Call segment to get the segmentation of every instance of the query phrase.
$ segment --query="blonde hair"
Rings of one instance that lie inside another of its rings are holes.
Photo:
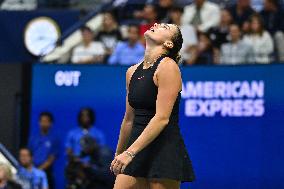
[[[6,177],[7,180],[12,180],[13,176],[10,165],[6,164],[8,163],[0,162],[0,170],[4,171],[4,173]]]

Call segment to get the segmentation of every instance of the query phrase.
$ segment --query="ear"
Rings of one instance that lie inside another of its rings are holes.
[[[173,43],[170,41],[165,41],[163,45],[164,47],[168,49],[172,49],[173,47]]]

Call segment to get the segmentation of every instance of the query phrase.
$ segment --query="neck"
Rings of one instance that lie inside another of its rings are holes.
[[[91,41],[87,41],[89,42],[83,42],[84,46],[87,47],[91,44]]]
[[[47,135],[49,131],[48,129],[42,129],[41,132],[42,135]]]
[[[238,12],[242,13],[243,11],[248,9],[250,7],[243,6],[239,4],[237,4],[237,8]]]
[[[228,28],[230,24],[231,23],[221,22],[220,23],[220,27],[223,28]]]
[[[87,129],[88,131],[91,127],[91,125],[87,125],[89,126],[84,126],[80,127],[83,129]]]
[[[173,21],[175,25],[180,26],[181,24],[181,19],[180,19]]]
[[[29,171],[31,171],[31,170],[33,166],[32,164],[30,165],[25,166],[23,167]]]
[[[105,31],[108,32],[109,32],[113,31],[116,27],[115,23],[114,25],[107,27],[105,27]]]
[[[234,44],[239,42],[240,40],[240,38],[235,38],[237,39],[233,39],[230,41]]]
[[[196,4],[197,9],[201,9],[204,3],[205,2],[201,2],[201,3]]]
[[[275,6],[271,6],[266,10],[270,11],[275,12],[277,11],[277,7]]]
[[[148,62],[152,63],[160,56],[164,53],[164,49],[163,48],[159,46],[155,46],[147,45],[146,48],[144,58],[145,61],[144,60],[144,64],[148,64],[146,62]]]
[[[136,41],[129,40],[128,45],[129,43],[129,46],[133,47],[136,43]]]

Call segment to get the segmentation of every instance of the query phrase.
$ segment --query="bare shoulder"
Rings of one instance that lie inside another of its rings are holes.
[[[158,66],[157,71],[160,72],[175,73],[179,73],[180,75],[180,70],[178,64],[172,59],[168,57],[165,57],[165,59],[164,57]]]
[[[129,82],[133,74],[137,68],[141,63],[136,63],[138,64],[133,65],[127,69],[126,75],[126,79],[128,83]]]

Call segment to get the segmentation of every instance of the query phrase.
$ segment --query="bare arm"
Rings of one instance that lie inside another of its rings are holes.
[[[119,138],[116,150],[115,156],[116,156],[122,153],[126,148],[127,143],[132,129],[132,127],[134,116],[134,109],[129,105],[128,100],[129,83],[132,75],[134,72],[137,66],[136,65],[131,67],[127,70],[126,77],[126,86],[127,90],[126,103],[126,109],[125,113],[121,126]]]
[[[171,59],[165,58],[160,64],[157,70],[156,75],[158,89],[158,93],[156,103],[156,113],[139,137],[137,139],[127,150],[135,154],[139,152],[152,142],[160,133],[164,129],[168,123],[171,112],[179,92],[181,89],[181,74],[179,68],[175,62]]]

